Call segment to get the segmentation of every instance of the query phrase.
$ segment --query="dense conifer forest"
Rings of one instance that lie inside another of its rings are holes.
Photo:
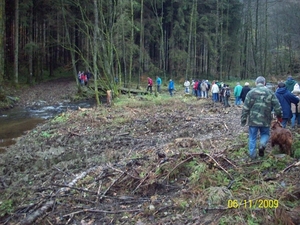
[[[0,0],[0,84],[9,81],[16,84],[23,82],[31,84],[65,73],[73,74],[75,79],[79,70],[90,70],[94,75],[95,79],[99,80],[103,89],[112,88],[116,77],[123,86],[130,86],[133,82],[139,85],[148,76],[154,77],[158,75],[166,82],[168,78],[179,79],[201,78],[212,80],[245,79],[254,78],[258,75],[273,76],[289,73],[297,73],[299,69],[299,16],[300,2],[296,0],[179,0],[91,0],[87,1],[79,0],[13,0]]]

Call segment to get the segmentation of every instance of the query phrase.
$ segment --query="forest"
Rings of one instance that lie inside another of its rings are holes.
[[[164,83],[168,78],[179,79],[189,79],[193,78],[226,80],[235,79],[253,79],[258,75],[263,75],[267,77],[299,72],[300,16],[299,18],[300,2],[296,0],[140,0],[92,0],[88,1],[78,0],[0,0],[0,86],[6,82],[34,84],[63,73],[73,74],[75,79],[79,70],[91,71],[95,79],[99,81],[103,89],[108,89],[112,88],[114,78],[118,78],[120,84],[127,86],[136,83],[140,84],[146,76],[161,76]]]
[[[162,92],[158,94],[117,95],[111,102],[88,108],[76,106],[74,110],[69,107],[52,118],[48,117],[33,128],[26,129],[22,136],[14,137],[0,150],[0,224],[91,224],[175,224],[245,224],[249,225],[272,224],[300,225],[300,183],[299,179],[300,163],[300,125],[291,130],[293,137],[292,154],[284,154],[278,146],[267,145],[265,155],[251,161],[248,154],[249,129],[241,125],[240,116],[243,108],[233,103],[235,95],[231,94],[231,107],[226,107],[220,102],[214,102],[209,98],[197,98],[184,92],[183,79],[201,79],[225,81],[231,84],[248,81],[253,88],[256,76],[263,75],[270,81],[277,81],[291,74],[296,80],[300,81],[300,0],[294,0],[9,0],[0,0],[0,109],[2,101],[10,98],[17,105],[12,110],[0,111],[0,143],[7,143],[5,128],[15,131],[33,121],[17,117],[11,123],[7,123],[13,110],[20,108],[23,117],[42,108],[57,108],[63,104],[69,104],[85,91],[89,90],[99,104],[99,90],[137,89],[147,86],[147,77],[161,76],[163,84]],[[94,77],[88,86],[80,86],[77,77],[78,71],[90,71]],[[166,90],[166,83],[172,77],[177,86],[173,97]]]

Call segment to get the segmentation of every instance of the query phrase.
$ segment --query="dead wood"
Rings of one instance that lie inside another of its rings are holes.
[[[106,210],[90,209],[85,209],[77,211],[64,215],[63,216],[63,217],[67,217],[76,215],[77,214],[86,212],[95,213],[100,213],[113,214],[117,214],[127,212],[140,212],[143,210],[139,209],[134,209],[122,210],[110,211]]]
[[[300,165],[300,161],[296,162],[294,162],[294,163],[288,166],[279,173],[283,173],[289,170],[290,168],[299,166]]]
[[[217,166],[221,169],[228,175],[231,180],[233,180],[233,178],[228,172],[228,171],[223,168],[213,157],[208,154],[205,154],[214,161]]]
[[[112,99],[112,91],[111,90],[107,90],[107,104],[110,105],[111,105]]]
[[[64,187],[58,190],[58,193],[63,192],[70,190],[70,188],[74,186],[78,181],[79,180],[83,178],[89,173],[95,170],[97,170],[98,167],[93,167],[87,170],[88,171],[83,172],[75,177],[75,179],[74,179],[68,184]],[[100,167],[102,168],[101,165]]]
[[[72,189],[75,190],[82,192],[88,192],[86,193],[96,194],[96,192],[88,190],[88,189],[74,187],[72,186],[64,185],[52,183],[51,185],[59,187],[63,187],[61,188],[64,189],[64,191]],[[59,190],[62,191],[61,189]]]
[[[124,172],[120,174],[119,177],[118,177],[114,180],[113,181],[109,187],[103,192],[99,199],[100,200],[104,199],[103,198],[106,194],[118,180],[123,176],[124,176],[125,173]]]
[[[47,202],[40,208],[31,214],[26,217],[20,224],[23,225],[30,225],[32,224],[41,216],[51,207],[54,205],[54,201],[49,201]]]
[[[190,161],[193,157],[192,155],[191,157],[189,157],[186,159],[180,162],[179,164],[175,165],[175,167],[170,170],[163,180],[167,179],[168,177],[169,179],[170,174],[177,168],[181,165],[185,163],[186,162]]]

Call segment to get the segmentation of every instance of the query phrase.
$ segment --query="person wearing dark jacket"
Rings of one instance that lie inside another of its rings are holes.
[[[282,114],[283,114],[281,123],[283,128],[285,128],[288,121],[292,118],[291,103],[297,104],[299,101],[299,99],[287,89],[285,83],[281,82],[280,82],[276,91],[275,94],[282,108]]]
[[[249,87],[249,83],[247,82],[246,82],[244,87],[243,87],[241,92],[240,97],[244,103],[247,93],[252,89]]]

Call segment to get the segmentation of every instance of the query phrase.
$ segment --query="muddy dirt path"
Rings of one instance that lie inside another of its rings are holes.
[[[290,224],[297,219],[297,208],[289,206],[289,211],[279,204],[276,208],[250,209],[239,204],[238,210],[228,209],[228,200],[267,199],[279,200],[299,194],[295,188],[287,191],[286,187],[296,187],[299,183],[299,168],[293,166],[285,176],[276,175],[295,160],[289,157],[276,158],[276,162],[280,162],[281,167],[268,166],[275,157],[268,146],[266,160],[248,163],[246,154],[247,134],[240,124],[241,107],[223,108],[220,103],[213,104],[210,99],[192,99],[176,94],[175,97],[156,98],[151,96],[116,99],[114,105],[110,107],[103,105],[98,108],[67,112],[27,133],[0,158],[1,176],[1,223],[6,224],[184,224],[246,224],[249,219],[257,224],[269,223],[278,224],[282,218],[289,218]],[[265,192],[253,191],[249,184]],[[34,99],[38,92],[31,91],[30,96]],[[267,180],[272,180],[272,192],[268,185]],[[291,201],[295,204],[300,199],[296,197]],[[73,91],[72,87],[63,96]],[[31,100],[22,100],[24,105]],[[278,185],[284,182],[285,187]]]
[[[14,95],[20,99],[17,103],[18,106],[24,107],[33,105],[38,102],[43,102],[46,104],[53,105],[63,101],[72,99],[76,95],[77,91],[76,83],[73,77],[71,78],[61,78],[54,80],[45,82],[35,85],[31,87],[23,87],[19,89],[14,91]]]

